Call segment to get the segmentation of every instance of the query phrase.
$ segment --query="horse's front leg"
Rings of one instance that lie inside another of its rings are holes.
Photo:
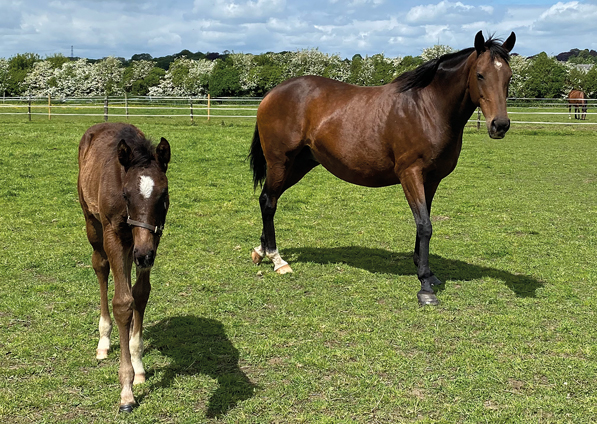
[[[132,250],[131,246],[124,246],[117,236],[109,232],[105,232],[105,239],[104,246],[109,259],[114,279],[115,291],[112,303],[114,319],[118,327],[120,343],[120,355],[119,380],[121,385],[120,412],[131,412],[136,403],[132,389],[134,378],[134,372],[129,345],[133,317],[134,301],[131,286]]]
[[[132,293],[134,300],[133,321],[132,321],[129,344],[132,365],[134,370],[134,378],[133,385],[145,382],[145,372],[142,361],[144,347],[143,340],[143,324],[144,314],[151,290],[150,279],[150,275],[151,269],[143,269],[137,268],[137,280],[132,289]]]
[[[413,214],[415,220],[417,232],[414,256],[414,260],[417,267],[417,275],[421,283],[421,289],[417,295],[420,306],[430,305],[434,305],[440,304],[433,290],[433,286],[437,286],[443,283],[431,272],[429,264],[429,246],[432,233],[432,226],[430,216],[430,209],[433,196],[438,184],[430,184],[426,187],[423,183],[423,178],[418,170],[413,170],[408,172],[400,179],[408,202]]]

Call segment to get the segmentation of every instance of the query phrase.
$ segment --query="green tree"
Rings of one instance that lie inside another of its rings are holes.
[[[242,95],[241,91],[240,74],[230,58],[218,59],[209,78],[209,93],[214,97],[235,96]]]
[[[591,68],[584,77],[583,82],[583,87],[585,92],[588,97],[593,98],[597,97],[597,65]]]
[[[554,58],[549,56],[543,51],[532,60],[528,68],[528,80],[526,81],[524,91],[528,97],[543,98],[558,98],[563,96],[566,90],[565,87],[567,75],[566,68]]]
[[[41,59],[39,55],[32,53],[26,53],[24,54],[17,54],[9,59],[8,74],[9,72],[8,80],[6,84],[6,90],[9,95],[14,96],[19,96],[23,94],[25,89],[23,84],[28,72],[32,70],[35,63],[40,61]]]

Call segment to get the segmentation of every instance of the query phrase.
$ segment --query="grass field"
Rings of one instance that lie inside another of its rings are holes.
[[[134,387],[139,406],[131,415],[117,415],[119,396],[117,331],[111,336],[114,348],[106,361],[95,361],[99,296],[76,192],[78,140],[94,118],[33,119],[1,117],[0,172],[0,419],[7,423],[86,423],[97,422],[164,423],[222,422],[229,423],[338,423],[454,422],[585,423],[597,416],[596,256],[597,252],[597,130],[591,127],[514,127],[504,140],[490,140],[484,131],[467,130],[458,168],[440,185],[432,213],[434,225],[430,263],[435,273],[446,282],[437,308],[418,308],[416,296],[419,285],[411,256],[415,234],[414,222],[400,187],[370,189],[345,184],[318,167],[282,197],[276,218],[279,249],[296,273],[283,276],[276,275],[268,262],[256,268],[250,260],[250,250],[259,243],[261,217],[246,158],[254,124],[248,120],[194,124],[169,119],[132,120],[151,138],[167,137],[174,152],[169,170],[171,206],[152,278],[152,292],[145,319],[147,383]]]

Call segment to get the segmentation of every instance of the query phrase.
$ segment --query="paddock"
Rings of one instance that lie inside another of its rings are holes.
[[[269,267],[255,267],[249,255],[261,226],[257,198],[246,158],[255,123],[250,118],[182,121],[178,118],[129,118],[151,139],[168,138],[173,150],[169,170],[170,210],[152,277],[152,298],[146,314],[144,363],[148,380],[133,389],[139,404],[127,422],[250,422],[254,423],[345,422],[586,422],[596,415],[597,335],[592,329],[596,320],[597,194],[597,128],[590,125],[514,124],[504,140],[492,140],[472,125],[465,129],[463,149],[456,170],[442,182],[434,201],[431,264],[449,289],[440,292],[438,308],[420,308],[411,298],[419,283],[412,260],[413,218],[400,187],[373,189],[348,184],[317,168],[287,192],[276,217],[282,252],[293,264],[294,274],[279,276]],[[98,292],[77,197],[77,144],[83,131],[102,117],[64,117],[53,120],[1,115],[0,234],[0,418],[7,422],[112,422],[118,410],[118,348],[100,363],[96,360]]]

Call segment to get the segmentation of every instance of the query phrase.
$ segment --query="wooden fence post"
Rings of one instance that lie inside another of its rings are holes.
[[[107,122],[108,120],[108,98],[106,95],[104,102],[104,121]]]
[[[481,119],[480,121],[481,112],[480,108],[477,108],[478,115],[477,118],[477,130],[481,130],[480,129]]]
[[[128,97],[126,92],[124,93],[125,99],[125,112],[126,118],[128,121],[129,117],[128,102]]]
[[[211,97],[209,93],[208,92],[207,103],[207,119],[209,122],[210,118],[210,114],[211,98]]]
[[[51,94],[48,94],[48,119],[51,120]]]
[[[31,97],[29,97],[28,100],[28,120],[31,121]]]
[[[189,98],[190,108],[190,113],[191,123],[194,124],[193,106],[193,103],[192,98]]]

